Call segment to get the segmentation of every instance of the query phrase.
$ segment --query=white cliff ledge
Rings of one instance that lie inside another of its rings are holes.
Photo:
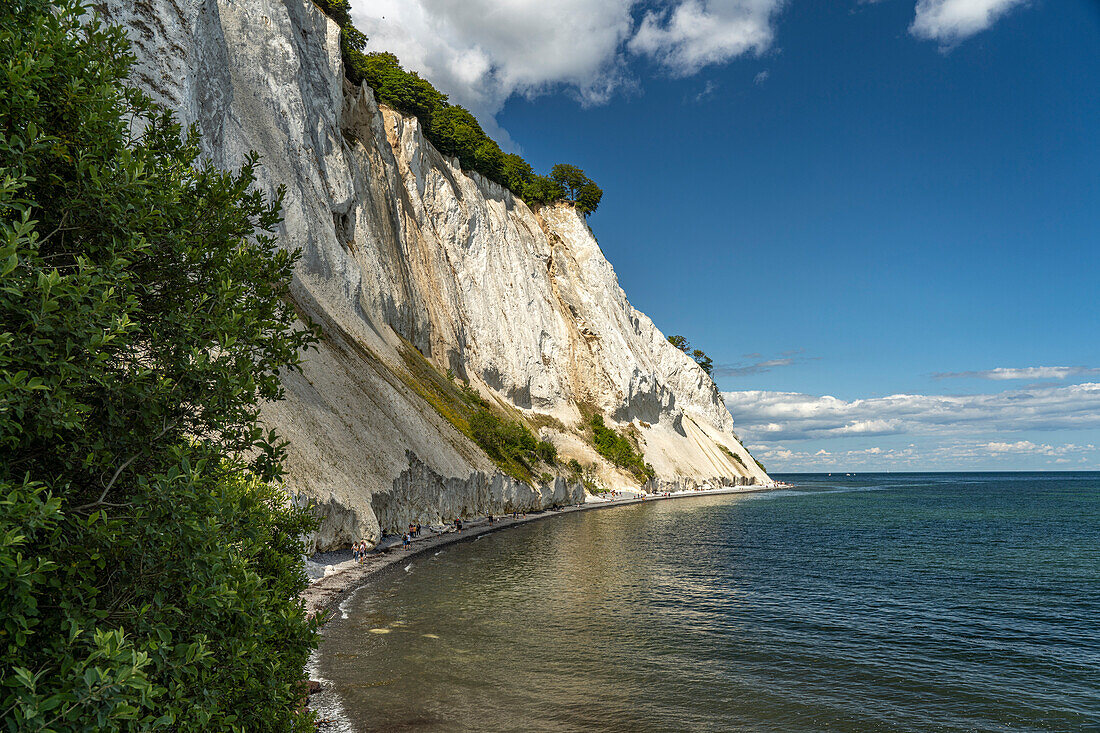
[[[609,489],[636,485],[635,479],[599,458],[584,436],[583,415],[599,411],[613,427],[630,430],[662,485],[765,483],[770,480],[733,434],[733,421],[710,378],[630,304],[583,218],[565,204],[533,210],[504,189],[439,154],[424,137],[417,121],[377,105],[370,88],[347,85],[342,74],[338,27],[308,1],[282,0],[104,0],[105,15],[128,29],[139,61],[134,81],[188,124],[199,125],[204,154],[221,167],[239,167],[249,149],[260,153],[264,186],[286,186],[282,242],[302,251],[292,295],[301,311],[324,326],[325,339],[307,358],[302,374],[285,377],[287,400],[265,408],[264,417],[290,444],[287,485],[294,494],[317,502],[325,519],[315,545],[328,549],[410,523],[583,501],[583,488],[558,478],[536,488],[502,475],[484,453],[425,400],[403,352],[411,344],[438,369],[468,380],[482,395],[524,416],[558,447],[559,458],[596,466],[597,477]]]

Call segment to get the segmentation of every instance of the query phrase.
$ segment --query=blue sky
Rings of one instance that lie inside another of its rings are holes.
[[[1100,468],[1100,4],[1094,0],[789,0],[674,0],[657,4],[624,0],[563,0],[559,3],[421,0],[354,0],[357,22],[372,37],[371,47],[390,49],[471,110],[507,145],[515,146],[540,170],[562,161],[580,165],[606,192],[591,224],[631,300],[667,334],[682,333],[718,363],[717,379],[744,440],[772,471]]]

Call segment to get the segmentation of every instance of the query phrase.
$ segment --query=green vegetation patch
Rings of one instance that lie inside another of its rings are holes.
[[[444,375],[413,346],[406,341],[401,353],[409,372],[405,382],[434,408],[438,413],[479,446],[503,472],[521,481],[532,483],[539,477],[535,470],[540,463],[553,468],[557,462],[557,448],[548,441],[539,441],[523,419],[516,415],[508,415],[502,410],[493,406],[466,383],[457,383],[450,374]]]
[[[744,462],[740,456],[732,452],[727,446],[719,444],[719,448],[731,459],[743,467],[745,467]]]
[[[602,189],[575,166],[564,164],[554,165],[549,176],[538,175],[520,155],[504,153],[496,142],[486,134],[472,114],[463,107],[449,103],[447,97],[415,72],[404,70],[395,54],[384,52],[363,53],[368,38],[351,23],[350,0],[314,0],[318,7],[341,27],[341,48],[347,78],[355,84],[365,83],[373,89],[379,101],[405,114],[415,116],[420,122],[425,135],[442,154],[458,158],[463,169],[474,171],[507,188],[529,204],[544,204],[560,201],[570,202],[586,216],[596,210],[602,197]]]
[[[628,438],[613,429],[606,426],[602,415],[596,414],[589,419],[589,426],[593,433],[593,445],[597,452],[616,466],[626,469],[640,484],[656,476],[652,466],[644,461],[643,457]]]
[[[597,467],[595,463],[587,468],[583,467],[577,459],[571,459],[565,466],[569,480],[575,483],[582,483],[586,491],[591,494],[601,494],[610,490],[602,485],[599,480],[597,473]]]

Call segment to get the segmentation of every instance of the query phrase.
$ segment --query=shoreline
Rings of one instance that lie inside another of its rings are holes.
[[[491,524],[486,516],[463,521],[464,528],[460,531],[453,530],[437,533],[427,528],[423,530],[425,535],[412,541],[412,545],[407,549],[400,547],[400,540],[383,547],[381,543],[368,553],[365,560],[361,563],[351,559],[327,567],[324,576],[313,579],[300,595],[309,618],[322,613],[322,627],[330,618],[332,609],[383,571],[401,562],[438,548],[467,541],[472,541],[484,535],[516,526],[570,513],[632,505],[649,502],[704,496],[763,492],[787,488],[791,485],[777,483],[769,485],[757,485],[674,492],[668,495],[646,495],[568,505],[527,514],[515,520],[506,515],[495,518]],[[326,572],[331,566],[333,573]]]

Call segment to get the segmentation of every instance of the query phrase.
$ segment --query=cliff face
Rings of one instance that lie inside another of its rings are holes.
[[[288,399],[265,409],[265,419],[290,442],[288,488],[318,504],[326,520],[315,543],[322,549],[362,538],[378,539],[379,530],[480,512],[532,508],[583,500],[583,488],[559,478],[536,488],[500,474],[486,455],[425,400],[416,366],[426,360],[440,372],[451,371],[506,409],[514,409],[557,445],[560,457],[597,465],[598,480],[611,489],[636,484],[632,478],[602,461],[584,438],[583,415],[600,411],[613,426],[630,433],[656,470],[659,485],[762,483],[769,479],[736,439],[731,418],[713,383],[693,361],[671,345],[646,316],[632,308],[583,218],[567,205],[531,209],[508,191],[440,155],[424,137],[417,121],[378,106],[369,87],[354,88],[343,80],[338,27],[306,0],[107,0],[99,7],[106,17],[127,27],[139,59],[134,81],[188,124],[198,124],[205,155],[222,167],[238,168],[249,149],[260,153],[265,186],[286,188],[282,242],[303,252],[292,288],[299,310],[324,326],[324,342],[308,356],[302,374],[284,378]]]

